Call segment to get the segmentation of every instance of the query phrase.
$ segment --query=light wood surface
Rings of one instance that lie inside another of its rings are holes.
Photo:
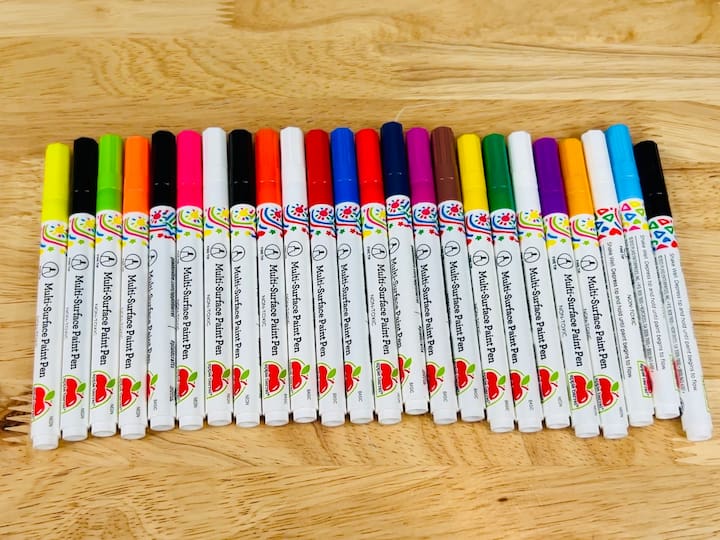
[[[397,427],[351,426],[328,430],[316,424],[247,430],[231,427],[150,435],[141,441],[91,439],[48,453],[33,452],[26,437],[29,414],[42,153],[45,143],[107,132],[148,135],[158,128],[246,127],[376,127],[390,119],[428,127],[444,124],[482,134],[525,129],[536,135],[570,136],[620,121],[629,124],[635,138],[656,138],[664,157],[715,424],[720,426],[720,280],[717,245],[720,190],[720,4],[716,1],[499,1],[254,1],[6,0],[0,3],[0,224],[0,396],[0,538],[156,537],[161,538],[287,537],[583,537],[710,537],[719,535],[720,441],[688,444],[677,421],[661,421],[620,441],[578,440],[568,430],[530,435],[491,435],[486,424],[435,427],[429,418],[407,418]]]

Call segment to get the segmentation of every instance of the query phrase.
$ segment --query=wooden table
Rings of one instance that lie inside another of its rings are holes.
[[[231,427],[148,435],[144,440],[92,439],[48,453],[31,451],[26,434],[29,414],[42,153],[46,143],[111,132],[150,135],[155,129],[263,127],[376,127],[393,118],[409,126],[451,125],[457,132],[504,133],[523,128],[535,135],[576,136],[586,130],[625,121],[637,139],[653,137],[661,147],[672,197],[711,405],[720,426],[719,278],[717,244],[720,197],[720,4],[711,1],[641,2],[579,0],[575,2],[459,1],[432,3],[409,0],[350,2],[217,1],[7,0],[0,5],[0,177],[1,277],[0,282],[0,460],[0,537],[160,537],[323,536],[593,537],[719,534],[720,439],[696,445],[686,442],[678,421],[661,421],[620,441],[577,440],[570,431],[492,435],[485,423],[436,427],[429,418],[406,418],[398,427],[352,426],[326,430],[317,424],[246,430]]]

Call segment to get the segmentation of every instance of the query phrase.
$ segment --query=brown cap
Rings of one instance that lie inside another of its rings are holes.
[[[454,134],[451,128],[442,126],[434,129],[431,134],[431,140],[433,164],[435,181],[435,186],[438,202],[453,200],[461,200],[458,170],[457,166],[456,147]]]

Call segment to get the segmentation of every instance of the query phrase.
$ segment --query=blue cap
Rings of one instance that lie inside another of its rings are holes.
[[[335,204],[346,202],[350,202],[359,203],[359,192],[356,157],[353,132],[349,128],[341,127],[331,131],[331,154],[333,177],[333,187]]]
[[[409,180],[407,159],[402,124],[395,122],[389,122],[382,125],[380,132],[381,138],[382,162],[385,192],[386,198],[397,195],[410,196]]]
[[[642,192],[638,173],[634,157],[632,140],[627,126],[623,124],[617,124],[608,128],[605,133],[618,202],[630,199],[642,199]]]

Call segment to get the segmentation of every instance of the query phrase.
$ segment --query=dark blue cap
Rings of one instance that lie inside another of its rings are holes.
[[[349,128],[341,127],[331,131],[331,154],[333,178],[333,187],[335,204],[346,202],[353,202],[359,204],[359,190],[355,148],[353,132]]]
[[[386,198],[396,195],[410,196],[409,177],[406,151],[402,124],[395,122],[390,122],[383,124],[380,131],[381,139],[382,163],[385,192]]]
[[[605,133],[607,144],[616,190],[617,197],[620,202],[629,199],[642,199],[642,193],[637,169],[633,152],[632,140],[627,126],[623,124],[617,124],[608,128]]]

